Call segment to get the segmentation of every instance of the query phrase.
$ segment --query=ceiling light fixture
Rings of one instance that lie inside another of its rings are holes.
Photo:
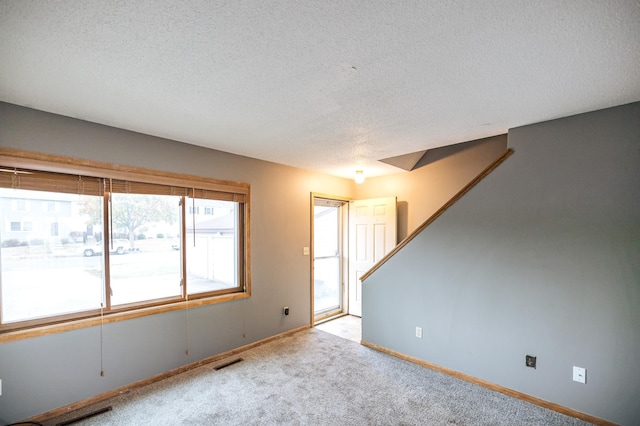
[[[364,172],[362,170],[358,170],[355,172],[354,181],[358,184],[362,184],[365,180]]]

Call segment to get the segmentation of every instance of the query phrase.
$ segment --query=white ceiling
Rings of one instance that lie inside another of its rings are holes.
[[[604,0],[405,1],[341,0],[130,1],[100,0],[50,1],[0,0],[0,100],[82,119],[257,158],[346,177],[363,168],[368,176],[402,171],[377,160],[507,132],[508,128],[640,100],[640,1]]]

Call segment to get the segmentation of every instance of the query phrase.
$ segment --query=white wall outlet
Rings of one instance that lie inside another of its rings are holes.
[[[306,256],[310,255],[310,248],[308,247],[303,247],[303,255]]]
[[[586,369],[581,367],[573,366],[573,380],[580,383],[586,384]]]
[[[416,327],[416,329],[415,333],[417,338],[422,338],[422,328],[420,327]]]
[[[2,396],[2,381],[0,378],[0,396]]]

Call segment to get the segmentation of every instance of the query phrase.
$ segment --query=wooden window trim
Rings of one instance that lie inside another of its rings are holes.
[[[70,175],[78,175],[112,179],[170,186],[193,188],[199,190],[250,195],[250,185],[245,183],[209,178],[193,175],[168,172],[136,167],[79,159],[48,154],[37,153],[6,148],[0,148],[0,161],[3,166],[12,167],[19,169],[31,169],[46,172],[60,173]]]
[[[97,310],[21,322],[16,328],[9,324],[0,330],[0,344],[35,337],[116,322],[183,309],[220,303],[251,297],[250,244],[250,185],[246,183],[208,178],[197,176],[67,157],[5,148],[0,148],[0,164],[5,167],[26,170],[118,180],[122,188],[126,188],[126,182],[131,181],[136,189],[146,189],[155,194],[155,185],[172,186],[183,189],[191,187],[191,195],[195,194],[196,198],[222,199],[240,203],[239,220],[242,224],[238,261],[240,266],[240,287],[233,291],[215,292],[191,295],[183,300],[152,301],[138,306],[133,306],[126,310],[115,308],[101,316]],[[69,184],[62,179],[63,186]],[[104,253],[108,260],[108,250]]]
[[[30,328],[8,331],[0,333],[0,344],[69,331],[123,321],[129,320],[142,317],[191,308],[221,303],[248,298],[251,297],[249,293],[243,292],[241,293],[234,293],[218,296],[199,299],[192,299],[190,298],[188,302],[184,301],[155,306],[149,306],[139,309],[107,314],[102,318],[98,316],[51,324],[36,326]]]

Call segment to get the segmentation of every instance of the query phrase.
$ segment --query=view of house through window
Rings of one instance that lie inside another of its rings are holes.
[[[87,233],[84,224],[86,218],[83,212],[87,202],[101,203],[101,197],[75,195],[71,194],[0,188],[0,231],[1,301],[2,323],[8,323],[101,308],[103,297],[103,261],[98,257],[90,258],[83,255],[86,247],[92,247],[96,235]],[[48,204],[54,201],[59,207],[56,212],[50,212]],[[95,221],[102,222],[102,211],[96,211]],[[32,207],[28,210],[19,208],[27,203]]]
[[[193,294],[226,289],[238,286],[238,266],[237,259],[234,255],[238,250],[238,218],[237,203],[226,201],[188,198],[187,202],[197,214],[187,215],[186,232],[187,277],[189,294]]]
[[[22,175],[6,176],[7,172],[0,172],[0,330],[15,324],[38,324],[110,312],[184,300],[188,297],[198,298],[245,291],[245,194],[239,194],[107,179],[89,178],[33,171],[21,171]]]

